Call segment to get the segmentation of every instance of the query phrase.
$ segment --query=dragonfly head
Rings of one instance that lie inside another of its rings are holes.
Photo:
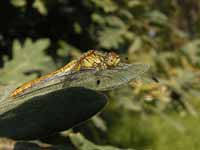
[[[120,60],[119,54],[118,56],[117,54],[113,52],[109,52],[107,55],[107,60],[106,58],[107,65],[111,67],[116,66],[119,64]]]

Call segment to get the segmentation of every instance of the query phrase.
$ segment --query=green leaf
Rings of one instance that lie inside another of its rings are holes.
[[[106,13],[112,12],[116,11],[118,7],[116,3],[117,2],[115,2],[112,0],[89,0],[92,2],[98,7],[102,8]]]
[[[104,24],[114,27],[125,27],[126,24],[124,22],[121,18],[114,15],[108,15],[110,16],[106,15],[106,16],[96,13],[93,13],[92,16],[92,20],[96,23],[97,23],[101,25],[106,25]]]
[[[195,39],[197,40],[194,40],[185,44],[181,49],[189,58],[191,62],[195,64],[198,63],[200,64],[200,39]]]
[[[134,41],[129,47],[128,51],[131,53],[133,53],[140,49],[142,46],[142,39],[139,37],[137,37]]]
[[[106,123],[102,118],[98,116],[94,116],[92,119],[92,121],[96,127],[100,129],[100,130],[105,132],[106,130],[107,132],[107,128]]]
[[[132,1],[128,1],[128,5],[127,3],[128,7],[132,8],[143,5],[145,3],[139,0],[130,0]]]
[[[0,82],[10,84],[18,83],[22,83],[28,80],[32,79],[36,77],[36,75],[32,75],[26,76],[24,73],[33,69],[42,70],[47,70],[48,66],[52,66],[52,62],[50,57],[46,55],[44,50],[48,48],[49,44],[50,44],[48,39],[41,39],[34,42],[31,39],[27,38],[24,43],[25,44],[21,44],[18,40],[14,40],[13,45],[13,60],[8,60],[5,56],[4,58],[5,64],[4,68],[0,70],[0,74],[1,78],[0,77]]]
[[[149,11],[147,15],[151,22],[152,21],[154,23],[161,25],[167,25],[168,23],[168,19],[166,15],[159,11],[155,10],[151,12],[150,13]]]
[[[93,13],[91,17],[94,22],[100,24],[105,24],[105,20],[104,16],[101,15],[97,13]]]
[[[70,54],[74,56],[75,55],[76,56],[80,56],[81,54],[80,49],[79,49],[72,45],[62,40],[60,40],[59,42],[58,40],[59,49],[56,51],[58,51],[58,55],[61,57],[64,57],[65,58]]]
[[[104,30],[99,32],[99,36],[98,38],[100,45],[104,48],[110,49],[111,48],[118,48],[120,44],[124,42],[123,34],[124,35],[126,31],[124,28],[107,28]]]
[[[9,1],[12,2],[10,3],[16,7],[22,7],[26,6],[26,2],[27,4],[26,0],[13,0]]]
[[[45,4],[44,0],[35,0],[33,4],[33,7],[37,9],[39,13],[41,13],[43,15],[47,15],[48,11],[45,5]]]
[[[74,26],[74,29],[75,33],[80,34],[82,33],[82,29],[81,25],[77,22],[75,22],[73,26]]]
[[[124,24],[123,20],[118,17],[113,15],[114,16],[109,16],[105,18],[105,19],[108,24],[109,25],[115,27],[125,27],[125,22]]]

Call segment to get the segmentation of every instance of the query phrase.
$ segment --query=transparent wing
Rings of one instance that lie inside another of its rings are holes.
[[[8,97],[6,101],[5,100],[1,102],[0,103],[0,114],[1,114],[11,109],[16,107],[21,104],[27,101],[33,97],[41,95],[44,95],[54,91],[72,87],[82,87],[98,91],[103,91],[113,89],[123,85],[126,84],[132,80],[136,79],[149,69],[149,65],[143,64],[120,64],[120,65],[112,69],[110,69],[98,71],[94,69],[84,70],[77,72],[76,72],[69,74],[61,74],[58,76],[47,82],[44,82],[28,90],[24,93],[16,98]]]
[[[92,71],[86,71],[80,72],[75,74],[70,77],[66,78],[64,83],[63,86],[64,88],[68,87],[72,87],[77,86],[88,88],[93,90],[102,91],[113,89],[123,85],[139,77],[140,76],[149,69],[149,65],[143,64],[120,64],[120,65],[112,69],[109,69],[100,71],[96,71],[90,70]]]

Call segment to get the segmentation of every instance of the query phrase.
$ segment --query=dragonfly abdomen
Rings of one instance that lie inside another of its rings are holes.
[[[34,80],[32,80],[28,82],[25,83],[16,89],[11,93],[11,97],[15,97],[22,94],[27,90],[38,85],[39,84],[44,83],[42,82],[47,82],[56,78],[57,77],[59,77],[59,75],[64,73],[65,75],[70,73],[73,68],[74,68],[75,64],[76,64],[74,60],[72,61],[63,67],[53,72],[43,76]]]

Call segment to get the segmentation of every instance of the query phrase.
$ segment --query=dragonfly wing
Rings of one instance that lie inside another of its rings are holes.
[[[54,91],[55,91],[72,87],[82,87],[90,89],[97,91],[103,91],[113,89],[123,85],[126,84],[132,80],[136,79],[149,69],[149,65],[143,64],[122,64],[112,69],[102,70],[98,71],[94,69],[85,70],[81,70],[81,71],[68,74],[65,74],[61,75],[57,78],[55,78],[46,83],[39,86],[15,98],[10,97],[5,101],[0,102],[0,114],[4,114],[3,113],[20,105],[32,98],[38,96],[45,95]]]
[[[149,65],[143,64],[121,64],[121,65],[112,69],[103,70],[99,71],[86,71],[77,73],[71,76],[76,80],[71,80],[71,79],[68,75],[64,82],[63,86],[64,88],[71,87],[76,87],[78,86],[88,88],[93,90],[102,91],[113,89],[123,85],[131,81],[132,80],[136,79],[149,69]]]

